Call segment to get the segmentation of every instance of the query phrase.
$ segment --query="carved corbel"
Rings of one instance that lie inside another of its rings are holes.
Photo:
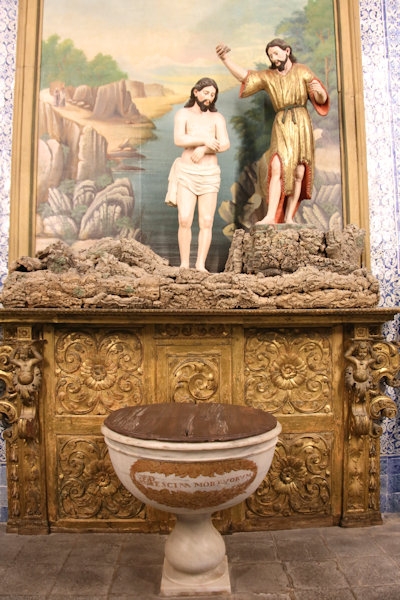
[[[344,356],[348,362],[345,373],[345,382],[349,391],[350,401],[350,422],[349,427],[350,435],[358,436],[369,435],[376,436],[381,434],[380,422],[385,418],[394,418],[398,412],[395,402],[388,396],[383,393],[382,388],[383,384],[393,385],[397,381],[396,377],[400,367],[400,361],[398,349],[395,344],[385,341],[376,341],[372,338],[353,338],[353,339]]]
[[[0,346],[0,413],[5,426],[4,438],[10,442],[18,438],[38,441],[39,426],[37,413],[38,399],[42,375],[39,365],[43,358],[35,346],[35,341],[29,344],[25,342],[16,344],[14,348],[9,345]]]
[[[38,440],[39,427],[38,416],[38,400],[42,376],[40,365],[43,359],[36,346],[40,340],[34,340],[32,341],[17,341],[9,358],[9,361],[13,368],[13,389],[15,393],[20,399],[20,412],[18,420],[18,438],[29,440]]]
[[[4,326],[4,343],[0,347],[0,413],[5,426],[4,437],[7,443],[8,499],[8,530],[24,533],[48,533],[48,525],[44,510],[45,502],[45,487],[43,477],[44,470],[41,459],[39,435],[39,405],[42,376],[41,366],[43,358],[41,352],[43,341],[39,339],[33,339],[33,332],[31,327],[8,328]]]
[[[342,526],[356,526],[381,523],[381,516],[379,510],[379,458],[380,452],[379,439],[382,433],[381,423],[384,418],[395,418],[397,411],[396,403],[384,392],[384,384],[393,385],[398,381],[397,376],[400,366],[400,357],[398,348],[395,344],[382,340],[381,336],[371,332],[367,326],[354,329],[354,336],[350,341],[345,354],[346,363],[345,384],[348,392],[347,397],[349,408],[348,433],[348,442],[345,447],[343,511],[341,521]]]

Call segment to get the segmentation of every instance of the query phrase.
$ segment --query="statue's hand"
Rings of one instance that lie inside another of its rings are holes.
[[[226,56],[231,50],[226,44],[222,43],[221,43],[216,46],[216,50],[218,57],[222,60],[224,60]]]
[[[209,138],[205,143],[208,148],[212,151],[214,152],[218,152],[220,148],[220,142],[215,138]]]
[[[317,102],[322,104],[326,101],[327,97],[327,95],[324,89],[321,84],[317,81],[313,80],[308,86],[309,93],[313,94]]]
[[[206,146],[197,146],[192,153],[190,158],[193,163],[198,163],[205,156],[206,152]]]

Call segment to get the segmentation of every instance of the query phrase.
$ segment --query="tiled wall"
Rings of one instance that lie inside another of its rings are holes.
[[[11,158],[12,116],[15,67],[15,49],[17,21],[17,0],[0,0],[0,122],[0,286],[7,272],[9,213],[10,172]]]
[[[388,306],[400,305],[400,286],[399,282],[400,258],[400,200],[399,196],[400,176],[400,67],[399,63],[400,49],[400,0],[360,0],[366,128],[368,149],[368,180],[369,188],[372,271],[380,279],[382,300],[380,304]],[[12,116],[16,34],[17,0],[0,0],[0,229],[0,286],[7,272],[7,263]],[[398,419],[385,422],[382,440],[381,475],[381,507],[384,512],[400,512],[400,390],[387,390],[396,400],[399,407]],[[0,522],[7,519],[7,504],[4,442],[0,439]],[[389,340],[399,340],[399,321],[397,320],[386,331]]]
[[[400,286],[399,281],[400,259],[400,92],[400,68],[399,63],[400,41],[400,0],[360,0],[362,50],[367,146],[367,156],[370,214],[372,272],[380,279],[382,306],[400,305]],[[385,512],[400,512],[400,390],[388,389],[389,394],[397,401],[398,413],[397,419],[385,421],[381,443],[381,509]],[[399,317],[386,331],[388,339],[399,341]]]
[[[17,18],[17,0],[0,0],[0,287],[7,273],[9,214],[10,173],[11,157],[12,117],[15,64],[15,49]],[[2,435],[3,430],[0,422],[0,521],[7,521],[7,489],[5,445]]]

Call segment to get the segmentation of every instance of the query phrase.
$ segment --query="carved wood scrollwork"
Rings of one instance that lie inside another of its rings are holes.
[[[37,413],[40,388],[42,376],[41,369],[42,356],[37,347],[42,345],[42,340],[32,340],[30,328],[18,328],[17,337],[8,344],[0,347],[0,411],[6,423],[6,430],[5,435],[9,440],[18,438],[38,441],[39,423]]]
[[[269,472],[261,485],[253,495],[246,501],[248,518],[254,515],[265,517],[271,516],[316,515],[328,514],[331,508],[330,504],[331,498],[332,446],[333,435],[329,433],[321,434],[287,434],[278,441],[273,461]]]
[[[194,357],[190,357],[185,360],[176,361],[176,365],[172,364],[173,372],[172,398],[174,402],[192,402],[196,403],[205,402],[212,402],[215,398],[218,392],[220,384],[219,379],[219,368],[218,357],[209,356],[201,359]]]
[[[143,400],[143,346],[138,334],[106,329],[95,331],[61,331],[56,340],[55,351],[55,360],[57,415],[103,415],[129,404],[140,404]]]
[[[0,349],[0,411],[6,426],[4,434],[7,443],[8,493],[9,500],[8,507],[10,525],[15,521],[29,521],[33,530],[48,529],[43,522],[43,514],[42,481],[43,471],[40,454],[39,405],[39,397],[42,379],[42,356],[43,339],[34,337],[33,329],[27,325],[9,329],[5,328],[4,342]],[[20,490],[24,489],[23,499]]]
[[[359,436],[367,435],[380,436],[382,432],[380,424],[383,418],[394,418],[397,413],[397,407],[393,400],[382,392],[382,384],[386,382],[390,385],[397,382],[396,377],[400,367],[400,360],[397,346],[389,342],[367,337],[354,337],[345,353],[347,364],[345,372],[345,382],[349,391],[350,407],[350,435]]]
[[[17,422],[18,416],[16,401],[16,394],[13,389],[13,379],[12,366],[10,363],[9,358],[12,352],[12,347],[9,345],[2,345],[0,348],[0,413],[5,426],[4,437],[10,441],[14,434],[15,426],[13,425]]]
[[[251,330],[248,335],[245,348],[245,394],[246,404],[274,413],[311,415],[317,413],[327,414],[331,413],[332,350],[328,336],[318,332],[302,333],[295,331]]]
[[[380,499],[379,484],[380,471],[379,466],[380,444],[379,439],[382,433],[381,423],[384,418],[394,418],[398,412],[395,402],[384,393],[383,384],[397,385],[400,365],[400,357],[397,345],[382,339],[380,333],[376,334],[367,327],[354,328],[354,334],[344,353],[346,362],[345,375],[349,411],[348,428],[347,459],[344,472],[345,498],[341,524],[345,526],[350,526],[364,522],[382,522],[379,510]]]
[[[79,519],[91,519],[95,518],[101,520],[116,518],[123,520],[141,517],[143,520],[145,513],[145,507],[143,503],[132,496],[120,482],[112,465],[103,439],[95,438],[64,437],[60,436],[58,440],[58,446],[57,455],[59,456],[58,473],[59,486],[58,491],[58,510],[60,518]]]
[[[222,318],[191,322],[169,321],[147,314],[122,322],[120,312],[114,317],[95,316],[94,321],[83,326],[81,316],[41,327],[40,323],[18,325],[18,315],[12,323],[3,325],[4,336],[0,343],[0,414],[6,426],[9,532],[42,533],[61,528],[168,530],[170,519],[149,509],[130,495],[121,485],[112,466],[99,430],[105,414],[124,406],[152,402],[238,402],[274,413],[283,428],[269,473],[257,491],[240,506],[218,516],[220,527],[226,531],[263,529],[304,523],[337,524],[347,527],[380,523],[380,439],[382,418],[394,418],[397,409],[384,386],[399,386],[400,357],[397,345],[383,340],[380,326],[387,314],[373,314],[368,324],[358,325],[360,315],[339,314],[344,323],[331,323],[331,315],[317,315],[304,321],[304,314],[277,323],[265,317],[244,327],[240,317],[232,324],[230,314],[225,323]]]

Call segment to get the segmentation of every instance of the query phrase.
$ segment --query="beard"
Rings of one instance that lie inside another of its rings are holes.
[[[199,101],[197,97],[195,99],[196,103],[199,107],[202,112],[207,112],[210,108],[211,104],[206,104],[207,101]]]
[[[286,56],[285,60],[280,62],[277,66],[275,63],[274,68],[276,68],[278,71],[282,72],[285,68],[287,62],[289,58],[289,56]]]
[[[285,60],[279,61],[278,60],[279,64],[276,63],[278,62],[272,62],[270,58],[271,63],[270,68],[271,69],[276,70],[280,71],[280,72],[284,70],[288,60],[289,60],[289,56],[287,54]]]

